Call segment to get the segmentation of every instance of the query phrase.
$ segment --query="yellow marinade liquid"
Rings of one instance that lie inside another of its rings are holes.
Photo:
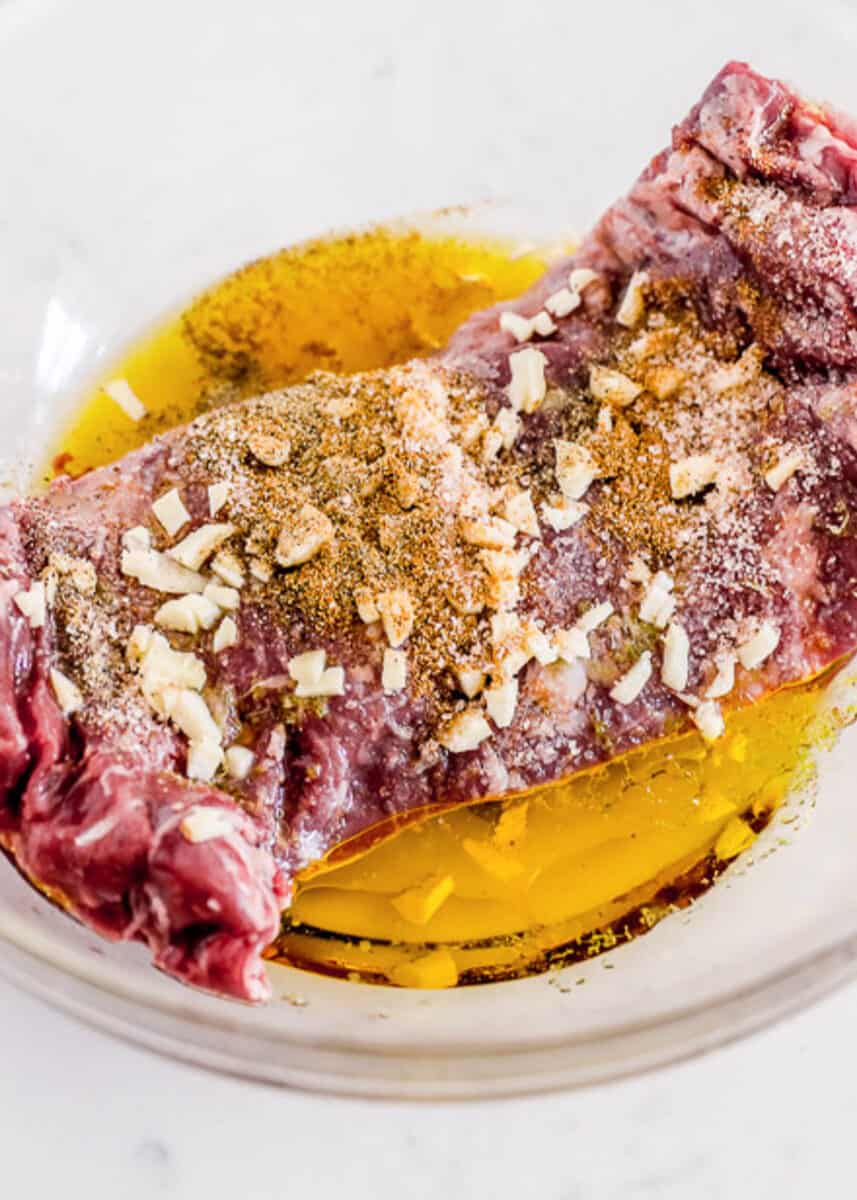
[[[726,736],[709,749],[695,731],[651,746],[569,780],[513,799],[428,814],[364,834],[306,872],[271,955],[315,970],[418,987],[440,987],[522,973],[603,950],[643,930],[711,882],[720,867],[746,848],[808,763],[821,683],[786,690],[728,718]],[[221,403],[296,382],[318,368],[345,372],[385,365],[437,349],[469,313],[524,291],[545,268],[538,252],[516,255],[503,243],[476,243],[393,228],[308,243],[251,264],[204,292],[188,309],[142,340],[110,368],[53,447],[46,478],[60,469],[74,475],[115,459],[159,433]],[[127,380],[148,414],[134,423],[99,385],[117,377]]]

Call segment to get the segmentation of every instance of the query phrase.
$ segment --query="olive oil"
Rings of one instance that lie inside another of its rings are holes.
[[[808,770],[809,750],[819,735],[818,709],[821,681],[782,692],[728,718],[726,736],[709,748],[695,731],[645,748],[567,781],[502,801],[415,815],[359,836],[305,873],[270,956],[326,973],[419,987],[442,987],[521,974],[602,951],[644,930],[710,883],[724,864],[748,847],[786,793]],[[143,339],[103,379],[125,378],[146,408],[146,416],[135,424],[98,385],[54,446],[45,476],[61,471],[76,475],[115,459],[157,434],[224,402],[297,382],[318,368],[344,372],[386,365],[437,349],[469,313],[524,291],[545,268],[537,251],[515,256],[510,245],[434,237],[411,230],[381,229],[313,242],[252,263],[202,294],[189,308]]]
[[[187,421],[218,404],[298,382],[317,369],[348,372],[388,365],[438,349],[471,312],[523,292],[544,270],[545,264],[535,251],[516,255],[505,242],[473,244],[456,238],[433,238],[413,230],[379,229],[311,242],[251,263],[206,291],[185,310],[144,338],[107,371],[51,449],[48,476],[59,470],[74,475],[115,460],[159,433]],[[124,378],[145,406],[148,415],[134,423],[99,385],[113,378]]]
[[[304,878],[275,949],[277,956],[330,972],[428,987],[514,976],[597,954],[645,930],[710,884],[726,864],[749,847],[791,787],[807,779],[811,749],[827,729],[818,706],[824,680],[816,680],[729,715],[726,736],[709,748],[696,731],[636,750],[606,765],[505,801],[479,803],[425,819],[366,849],[366,836],[338,849]]]

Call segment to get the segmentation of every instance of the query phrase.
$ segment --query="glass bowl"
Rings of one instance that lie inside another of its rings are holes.
[[[0,125],[5,183],[0,203],[0,384],[4,487],[24,487],[29,469],[90,381],[147,327],[242,261],[315,233],[452,202],[472,206],[486,195],[515,195],[520,201],[448,211],[418,224],[544,242],[585,224],[630,182],[724,59],[737,54],[854,109],[857,105],[849,55],[828,52],[857,42],[857,24],[845,5],[759,4],[722,3],[714,28],[703,27],[689,4],[629,7],[617,35],[615,14],[556,3],[533,15],[494,5],[370,6],[186,3],[153,0],[142,9],[93,1],[71,5],[8,0],[0,9]],[[0,973],[80,1019],[177,1058],[260,1080],[338,1092],[423,1098],[498,1095],[572,1086],[633,1073],[721,1044],[804,1005],[855,973],[857,908],[853,881],[857,826],[852,784],[857,730],[850,729],[819,760],[818,779],[704,897],[629,945],[550,975],[450,991],[418,992],[358,985],[272,966],[275,1002],[258,1010],[192,992],[151,970],[142,947],[106,945],[47,904],[5,863],[0,870]],[[857,681],[841,674],[826,702],[848,708],[857,693]]]

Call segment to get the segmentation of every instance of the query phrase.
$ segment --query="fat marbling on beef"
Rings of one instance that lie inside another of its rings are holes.
[[[709,739],[719,736],[722,709],[819,671],[857,647],[857,543],[850,520],[857,506],[857,126],[735,62],[722,70],[626,196],[609,209],[572,259],[557,265],[517,303],[474,315],[434,358],[346,378],[319,374],[300,386],[215,411],[111,465],[0,510],[0,840],[24,872],[105,937],[146,941],[159,968],[200,987],[254,1002],[269,994],[260,954],[274,935],[298,870],[343,840],[399,811],[495,795],[556,779],[695,721]]]

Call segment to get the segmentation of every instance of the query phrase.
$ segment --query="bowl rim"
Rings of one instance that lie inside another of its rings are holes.
[[[658,1016],[567,1037],[534,1047],[531,1043],[485,1048],[430,1046],[383,1047],[345,1038],[326,1045],[280,1036],[275,1058],[267,1031],[237,1030],[231,1016],[242,1007],[235,1001],[206,1017],[190,1016],[182,986],[162,996],[140,999],[139,990],[122,982],[122,971],[96,956],[84,961],[108,963],[106,971],[66,968],[1,928],[0,976],[50,1007],[121,1041],[194,1066],[253,1082],[311,1092],[371,1099],[437,1101],[504,1099],[584,1088],[650,1072],[717,1050],[812,1006],[857,977],[857,933],[841,938],[745,985]],[[476,986],[495,989],[502,982]]]

